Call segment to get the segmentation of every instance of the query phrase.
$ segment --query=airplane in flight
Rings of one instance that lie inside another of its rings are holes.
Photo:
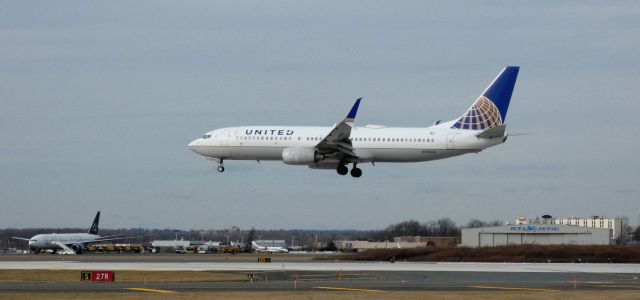
[[[362,98],[357,99],[345,119],[331,127],[273,126],[248,126],[221,128],[209,132],[188,144],[188,148],[201,155],[218,163],[218,172],[224,172],[224,160],[280,160],[289,165],[302,165],[314,169],[331,169],[342,175],[349,173],[348,165],[352,163],[351,176],[360,178],[362,171],[357,165],[365,163],[400,163],[421,162],[447,158],[470,153],[477,153],[487,148],[504,143],[507,139],[505,119],[519,70],[518,66],[510,66],[503,69],[494,80],[462,116],[447,122],[436,121],[431,127],[388,127],[380,125],[355,126],[354,121]]]
[[[28,241],[30,251],[37,254],[42,250],[53,250],[54,254],[59,252],[63,254],[82,254],[87,244],[131,238],[129,237],[120,237],[120,235],[104,236],[98,235],[98,227],[100,215],[100,211],[98,211],[90,228],[87,233],[63,233],[39,234],[30,238],[14,237],[11,238]]]
[[[255,241],[252,241],[252,247],[257,251],[255,252],[266,253],[287,253],[290,251],[287,249],[282,247],[262,246],[258,245]]]

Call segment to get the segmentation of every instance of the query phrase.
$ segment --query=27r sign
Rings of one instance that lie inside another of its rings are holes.
[[[114,281],[115,279],[115,273],[112,271],[82,271],[81,274],[81,281],[90,281],[105,282]]]

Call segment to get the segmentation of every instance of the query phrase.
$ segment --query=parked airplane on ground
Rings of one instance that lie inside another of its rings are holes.
[[[98,236],[98,227],[100,215],[100,211],[98,211],[90,228],[88,233],[64,233],[58,234],[54,233],[48,234],[39,234],[32,237],[30,239],[18,237],[13,237],[11,238],[28,241],[30,251],[37,254],[42,250],[53,250],[56,254],[60,249],[62,254],[82,254],[85,248],[88,244],[122,239],[125,239],[129,237],[119,237],[119,235],[109,236]]]
[[[224,160],[280,160],[289,165],[305,165],[314,169],[335,169],[339,175],[345,175],[349,172],[347,165],[354,164],[351,173],[352,177],[360,177],[363,173],[357,165],[363,163],[394,162],[420,162],[441,159],[471,153],[477,153],[489,147],[504,143],[507,139],[505,119],[519,70],[518,66],[509,66],[504,69],[465,113],[460,117],[447,122],[437,122],[432,126],[424,128],[396,128],[377,125],[369,125],[362,127],[354,127],[354,120],[362,98],[357,99],[346,118],[333,127],[256,126],[231,127],[213,130],[190,143],[188,147],[195,152],[219,163],[218,172],[224,172]]]
[[[253,249],[257,252],[266,253],[287,253],[290,251],[287,249],[282,247],[262,246],[258,245],[255,241],[252,241],[252,245]]]

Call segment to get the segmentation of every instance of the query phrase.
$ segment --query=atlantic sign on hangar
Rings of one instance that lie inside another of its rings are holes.
[[[532,224],[530,225],[511,225],[491,227],[471,228],[466,228],[462,230],[462,246],[475,247],[530,244],[547,245],[610,245],[610,229],[559,225]]]

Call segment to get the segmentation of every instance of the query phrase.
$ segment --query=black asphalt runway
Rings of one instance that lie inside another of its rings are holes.
[[[117,281],[117,269],[115,282],[100,283],[90,282],[60,283],[0,282],[0,298],[3,293],[61,293],[76,292],[169,293],[192,292],[238,291],[248,292],[255,291],[356,291],[367,292],[396,291],[558,291],[581,290],[627,290],[640,291],[640,272],[629,271],[630,265],[607,264],[582,268],[568,268],[576,265],[548,265],[542,264],[526,265],[525,271],[511,272],[500,270],[510,265],[492,264],[479,264],[467,270],[432,270],[420,271],[401,268],[410,268],[416,264],[406,264],[372,263],[379,271],[334,271],[347,266],[326,257],[319,261],[315,255],[271,255],[275,268],[265,271],[249,271],[239,269],[235,271],[211,271],[253,274],[253,279],[239,282],[122,283]],[[92,263],[118,263],[130,266],[137,264],[168,263],[179,266],[191,263],[205,263],[214,266],[224,265],[233,267],[237,264],[256,262],[257,258],[264,255],[249,254],[231,255],[169,255],[147,254],[128,255],[106,254],[104,255],[78,255],[74,256],[54,255],[0,255],[0,262],[12,262],[25,265],[52,262],[56,263],[53,268],[58,270],[62,266],[72,266],[76,264],[87,264],[91,269]],[[325,266],[334,270],[305,271],[289,269],[278,270],[280,262],[299,263],[308,266]],[[23,272],[34,272],[26,268]],[[607,271],[597,272],[593,269]],[[372,266],[370,262],[364,266]],[[532,268],[531,273],[526,268]],[[260,267],[265,265],[253,264]],[[426,265],[435,267],[439,265]]]
[[[640,281],[637,274],[552,273],[514,273],[492,272],[353,272],[349,273],[323,272],[274,272],[254,273],[254,281],[238,282],[155,283],[93,283],[89,282],[67,283],[0,283],[0,293],[14,292],[40,292],[44,293],[69,292],[137,292],[160,293],[230,291],[297,291],[321,290],[374,292],[395,291],[536,291],[601,290],[640,290]]]

